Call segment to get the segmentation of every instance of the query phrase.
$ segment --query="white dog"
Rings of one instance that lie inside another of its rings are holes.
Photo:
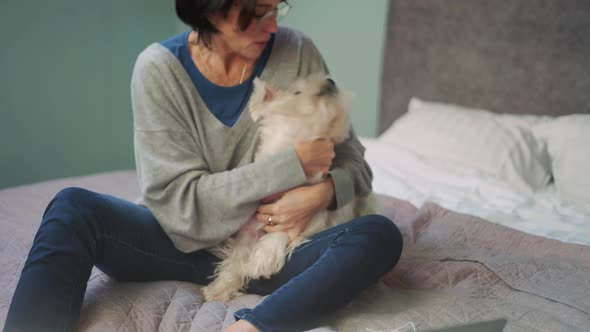
[[[260,142],[255,155],[255,159],[263,158],[274,154],[301,141],[323,138],[332,139],[336,144],[344,141],[349,137],[350,125],[348,114],[349,97],[337,89],[333,81],[325,76],[313,75],[305,79],[299,79],[290,88],[283,90],[273,87],[258,79],[254,79],[254,89],[250,103],[251,117],[260,124]],[[291,242],[286,232],[263,233],[259,222],[254,218],[235,235],[216,249],[225,258],[217,267],[215,280],[202,290],[207,300],[226,301],[240,294],[250,279],[267,278],[280,271],[294,249],[312,235],[323,230],[349,220],[357,216],[377,212],[376,201],[372,194],[366,197],[358,197],[346,206],[334,211],[323,210],[311,220],[298,238]],[[306,179],[310,184],[322,181],[324,175],[320,173]]]

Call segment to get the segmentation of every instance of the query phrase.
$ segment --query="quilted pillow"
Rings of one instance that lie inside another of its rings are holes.
[[[511,184],[515,189],[530,192],[543,188],[551,181],[550,162],[543,144],[534,137],[530,127],[543,121],[545,117],[496,114],[485,110],[469,108],[455,105],[423,101],[413,97],[409,104],[408,112],[394,122],[390,128],[380,136],[379,140],[397,145],[427,157],[454,163],[477,170]]]

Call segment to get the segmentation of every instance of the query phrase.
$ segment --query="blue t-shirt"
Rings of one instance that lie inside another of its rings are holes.
[[[217,85],[209,81],[199,70],[194,63],[189,52],[188,41],[188,36],[192,29],[182,33],[160,42],[160,44],[168,49],[181,63],[191,79],[204,102],[213,115],[227,127],[231,127],[235,124],[246,105],[253,90],[253,79],[261,74],[270,55],[274,39],[273,33],[261,55],[257,60],[252,74],[240,84],[232,87],[225,87]]]

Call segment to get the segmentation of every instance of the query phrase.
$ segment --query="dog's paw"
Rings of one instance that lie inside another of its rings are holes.
[[[222,283],[217,281],[215,281],[201,289],[204,296],[207,301],[216,301],[225,302],[230,300],[234,295],[234,293],[237,293],[237,290],[230,289]]]
[[[225,302],[241,294],[241,290],[243,286],[243,279],[236,275],[232,275],[231,273],[223,272],[215,278],[213,282],[206,286],[202,288],[202,292],[204,296],[207,301],[218,301]]]

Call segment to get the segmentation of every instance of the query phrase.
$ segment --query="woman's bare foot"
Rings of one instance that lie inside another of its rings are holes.
[[[239,320],[223,331],[226,332],[258,332],[259,330],[247,321],[243,320]]]

